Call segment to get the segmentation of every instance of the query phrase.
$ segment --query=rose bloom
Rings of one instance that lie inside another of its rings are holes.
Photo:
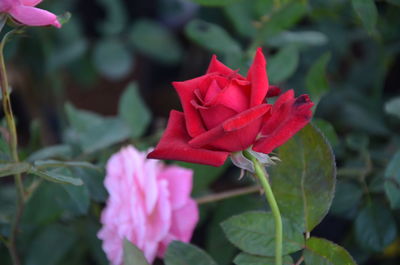
[[[266,63],[261,47],[256,52],[254,61],[250,68],[246,77],[222,64],[214,55],[205,75],[183,82],[174,82],[173,84],[179,96],[183,109],[183,113],[172,109],[166,130],[155,150],[147,156],[150,158],[178,160],[215,166],[222,165],[230,153],[245,150],[251,147],[254,151],[268,154],[275,148],[283,144],[310,121],[312,115],[311,108],[313,104],[306,94],[295,98],[293,89],[281,94],[274,104],[268,104],[266,98],[280,94],[280,90],[276,87],[269,85],[266,69]]]
[[[34,7],[39,4],[43,0],[0,0],[0,13],[7,13],[13,17],[17,21],[22,24],[29,26],[47,26],[52,25],[60,29],[61,25],[57,19],[57,16],[45,10],[40,9]]]
[[[115,265],[120,265],[123,261],[123,243],[124,237],[142,250],[147,260],[151,263],[157,257],[162,257],[169,243],[173,240],[189,242],[199,217],[198,208],[194,200],[190,198],[192,187],[192,170],[176,166],[167,166],[158,161],[146,159],[147,153],[140,152],[131,146],[122,149],[111,157],[106,166],[107,173],[104,182],[109,194],[106,206],[101,215],[101,222],[103,226],[97,236],[103,240],[103,248],[109,260]]]

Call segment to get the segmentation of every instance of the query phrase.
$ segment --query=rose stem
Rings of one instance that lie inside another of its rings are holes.
[[[264,168],[256,158],[252,154],[247,151],[243,151],[243,155],[247,158],[253,162],[255,170],[255,174],[258,178],[265,192],[266,198],[269,204],[274,218],[275,226],[275,265],[282,265],[282,256],[283,234],[282,220],[281,216],[280,211],[268,180],[267,175]]]
[[[6,34],[0,44],[0,83],[2,91],[2,102],[4,113],[6,118],[7,126],[9,129],[10,137],[9,144],[13,162],[17,163],[19,162],[17,133],[11,106],[6,69],[3,52],[5,43],[10,32]],[[19,173],[14,176],[18,196],[17,198],[16,211],[14,219],[12,224],[12,228],[9,245],[8,246],[12,259],[14,265],[19,265],[20,263],[19,258],[17,253],[16,240],[18,232],[18,228],[19,222],[23,212],[24,204],[24,189],[21,176]]]
[[[198,205],[199,204],[204,204],[218,201],[235,197],[249,194],[254,193],[261,190],[259,186],[251,186],[249,187],[239,188],[237,189],[223,192],[209,195],[201,197],[195,199]]]

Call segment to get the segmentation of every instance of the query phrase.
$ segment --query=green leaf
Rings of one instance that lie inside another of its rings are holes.
[[[215,7],[220,6],[224,6],[229,5],[239,0],[191,0],[191,1],[204,6],[213,6]]]
[[[229,241],[240,249],[250,254],[265,256],[274,256],[275,252],[275,228],[274,219],[271,212],[254,211],[234,216],[221,223],[221,225]],[[293,225],[283,217],[283,253],[284,255],[292,253],[302,249],[304,245],[304,237],[302,231]]]
[[[264,42],[268,42],[270,38],[285,30],[290,28],[294,25],[306,14],[307,10],[307,3],[298,1],[294,1],[283,5],[279,9],[275,9],[272,13],[268,15],[267,19],[263,23],[259,29],[258,36],[259,40]]]
[[[362,196],[363,192],[359,184],[347,181],[340,181],[337,183],[335,196],[333,201],[331,209],[331,213],[335,214],[335,215],[347,217],[354,216],[354,210],[356,210],[361,201]]]
[[[378,17],[378,13],[376,5],[374,0],[352,0],[352,5],[354,10],[361,20],[364,26],[367,30],[369,33],[373,33],[375,30],[377,22]]]
[[[65,107],[65,111],[69,122],[72,127],[79,133],[84,133],[89,129],[94,126],[101,124],[104,118],[99,115],[95,113],[90,111],[82,110],[76,108],[71,104],[66,102]]]
[[[83,180],[84,184],[88,189],[91,199],[97,202],[105,202],[108,196],[108,194],[105,188],[103,183],[104,181],[104,173],[96,170],[92,170],[87,168],[71,168],[72,173],[76,176],[81,178]]]
[[[225,54],[230,53],[234,54],[237,53],[241,53],[241,49],[237,42],[221,27],[215,24],[209,23],[203,20],[195,19],[188,23],[185,29],[185,33],[188,38],[200,46],[212,52],[219,54]]]
[[[398,151],[393,157],[387,166],[386,170],[385,171],[385,182],[384,187],[386,195],[388,198],[392,209],[399,209],[400,207],[400,151]]]
[[[400,118],[400,97],[395,97],[397,98],[392,98],[392,99],[386,102],[384,108],[385,108],[385,112],[389,114],[393,115],[399,118]]]
[[[49,181],[56,182],[56,183],[69,184],[76,185],[78,186],[83,184],[82,180],[78,178],[68,176],[52,171],[45,171],[32,167],[29,171],[29,173],[43,178]]]
[[[183,167],[192,169],[194,173],[194,181],[192,194],[197,195],[202,193],[206,190],[208,189],[209,185],[213,183],[220,176],[225,172],[227,168],[230,164],[226,162],[223,166],[219,167],[214,167],[206,165],[203,165],[197,164],[178,161],[175,163]]]
[[[233,262],[237,265],[274,265],[275,263],[275,258],[273,257],[269,257],[257,256],[242,252],[237,256],[235,258]],[[289,256],[283,256],[283,265],[292,265],[294,264],[293,259]]]
[[[16,163],[10,163],[0,164],[0,177],[10,176],[12,175],[24,173],[28,171],[31,167],[32,166],[28,163],[24,162],[20,162]]]
[[[68,252],[71,248],[77,239],[73,231],[61,225],[54,224],[49,226],[45,226],[43,230],[37,235],[29,245],[28,251],[26,256],[24,264],[31,265],[51,265],[58,264],[61,260]]]
[[[313,123],[325,136],[329,142],[332,146],[336,146],[339,144],[339,140],[336,132],[335,129],[332,124],[322,119],[315,119],[314,118]]]
[[[279,83],[289,78],[296,70],[298,66],[299,62],[299,51],[295,46],[289,45],[280,49],[278,53],[270,58],[267,65],[268,73],[271,83]]]
[[[83,215],[87,214],[90,204],[90,200],[88,188],[87,189],[86,185],[77,186],[62,184],[61,186],[66,193],[68,195],[66,200],[62,201],[62,207],[70,210],[74,213],[78,215]]]
[[[124,265],[149,265],[141,250],[140,250],[134,245],[126,239],[124,239],[123,246],[124,252],[123,250],[124,261]]]
[[[38,160],[33,163],[36,168],[41,169],[57,167],[80,167],[89,168],[97,170],[100,170],[100,168],[88,162],[82,161],[69,161],[49,160]]]
[[[141,97],[136,83],[130,83],[127,87],[120,99],[119,106],[119,117],[126,122],[129,126],[132,132],[132,137],[135,138],[141,136],[145,131],[151,120],[151,114]]]
[[[29,156],[27,160],[33,162],[31,161],[50,159],[48,158],[68,159],[71,157],[72,153],[72,148],[68,145],[55,145],[53,146],[46,147],[44,148],[36,151]]]
[[[85,153],[92,153],[112,145],[120,142],[129,138],[131,134],[130,128],[121,120],[117,118],[105,118],[102,123],[92,127],[84,134],[82,135],[81,142],[82,148]]]
[[[328,41],[328,37],[321,32],[315,31],[285,31],[267,40],[267,44],[274,47],[280,47],[288,45],[294,45],[299,48],[311,46],[320,46],[326,44]]]
[[[269,169],[272,187],[280,208],[282,215],[291,221],[302,226],[304,232],[312,230],[323,218],[327,213],[330,207],[334,193],[336,178],[336,169],[334,157],[330,146],[323,135],[316,128],[309,124],[306,126],[291,139],[277,150],[277,155],[282,161]]]
[[[106,77],[112,80],[117,80],[121,79],[125,77],[129,74],[132,69],[134,65],[133,56],[131,53],[122,42],[116,39],[105,39],[97,42],[93,52],[93,60],[94,64],[99,72]]]
[[[325,239],[312,237],[306,241],[306,248],[304,252],[305,263],[308,265],[356,265],[356,264],[352,257],[345,249],[338,245]]]
[[[167,251],[164,257],[164,261],[166,265],[189,265],[187,264],[194,265],[217,265],[215,261],[205,252],[201,249],[193,245],[177,241],[173,241],[168,247]]]
[[[130,33],[130,41],[137,50],[155,59],[165,63],[175,63],[179,62],[182,56],[182,49],[179,43],[169,31],[164,27],[160,24],[152,20],[146,19],[140,19],[134,23]]]
[[[397,230],[396,225],[394,218],[391,213],[384,205],[373,202],[361,210],[355,221],[355,234],[357,241],[360,246],[366,250],[374,251],[379,252],[381,251],[395,240],[397,234]]]
[[[127,13],[128,10],[125,8],[125,4],[120,0],[114,0],[111,2],[107,0],[98,0],[97,4],[98,3],[102,5],[103,9],[106,13],[106,18],[101,20],[95,23],[100,25],[99,30],[102,34],[109,35],[113,35],[120,34],[124,29],[127,23],[128,18]]]
[[[327,78],[326,71],[327,65],[331,57],[331,52],[326,52],[315,61],[309,70],[306,76],[306,87],[310,94],[313,101],[316,105],[322,96],[329,90],[329,86]]]

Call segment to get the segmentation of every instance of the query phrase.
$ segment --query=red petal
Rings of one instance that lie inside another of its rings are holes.
[[[190,136],[194,137],[206,131],[202,123],[201,117],[200,117],[198,112],[191,102],[195,99],[195,95],[194,90],[196,90],[201,82],[206,78],[208,78],[208,75],[182,82],[174,82],[172,83],[176,90],[179,95],[185,117],[186,127],[188,132]]]
[[[281,92],[281,89],[277,86],[270,85],[268,89],[267,98],[272,97],[278,96]]]
[[[248,72],[247,78],[251,83],[251,94],[250,107],[252,107],[263,103],[268,91],[268,86],[269,86],[267,73],[266,70],[266,63],[264,55],[261,48],[258,48],[253,62]]]
[[[260,131],[263,119],[263,115],[267,113],[270,109],[270,106],[266,104],[262,104],[239,114],[226,121],[222,124],[192,139],[189,143],[192,147],[202,147],[213,148],[220,150],[232,152],[237,151],[244,150],[252,144]]]
[[[206,73],[208,74],[213,73],[218,73],[223,75],[227,75],[227,76],[231,75],[236,72],[235,71],[226,66],[218,60],[216,55],[213,55],[209,66]]]
[[[287,93],[286,98],[289,99],[285,102],[280,101],[278,107],[274,105],[272,111],[271,117],[265,124],[262,131],[262,136],[255,144],[253,148],[254,151],[268,154],[277,147],[283,144],[288,140],[309,122],[312,116],[311,108],[313,104],[307,95],[303,95],[291,100]]]
[[[219,104],[223,105],[238,112],[241,112],[249,108],[249,102],[248,87],[244,86],[240,86],[235,80],[232,80],[219,94],[210,101],[204,103],[207,106],[211,106]]]
[[[148,158],[177,160],[194,163],[216,166],[221,166],[225,161],[229,153],[227,152],[215,151],[203,149],[198,149],[191,147],[188,143],[191,138],[188,134],[185,127],[185,117],[183,113],[173,110],[172,109],[166,130],[156,148],[147,156]]]
[[[207,108],[199,108],[198,111],[199,111],[203,121],[205,125],[209,130],[219,125],[223,122],[237,114],[237,112],[233,110],[222,105],[217,105]]]

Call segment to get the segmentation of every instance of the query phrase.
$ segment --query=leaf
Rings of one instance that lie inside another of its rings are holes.
[[[199,19],[195,19],[188,23],[185,28],[185,33],[189,39],[204,48],[210,51],[218,54],[237,53],[241,53],[241,48],[233,38],[221,27],[215,24],[209,23]]]
[[[151,114],[141,97],[136,83],[130,83],[122,95],[120,99],[119,106],[119,116],[130,128],[132,132],[132,137],[135,138],[140,136],[144,133],[148,126],[151,120]]]
[[[134,245],[126,239],[124,239],[123,244],[123,249],[124,249],[123,253],[124,261],[124,265],[149,265],[141,250],[140,250]]]
[[[378,17],[378,13],[376,5],[374,0],[352,0],[352,5],[354,10],[361,20],[364,26],[367,30],[369,33],[373,33],[375,31]]]
[[[152,20],[146,19],[141,19],[136,21],[132,27],[129,38],[130,41],[137,50],[161,62],[168,63],[176,63],[180,61],[182,56],[182,49],[179,43],[167,28],[156,22]]]
[[[399,118],[400,118],[400,97],[395,97],[386,102],[384,108],[386,113],[390,114]]]
[[[392,158],[387,166],[387,167],[385,171],[385,180],[384,187],[386,195],[388,198],[392,209],[399,209],[400,207],[400,151],[398,151]]]
[[[336,178],[336,169],[334,157],[330,146],[323,135],[314,127],[310,124],[306,126],[291,139],[277,150],[277,155],[282,161],[269,169],[272,187],[282,214],[292,222],[297,223],[304,228],[304,232],[311,231],[323,218],[327,213],[330,207],[334,193]]]
[[[99,167],[96,166],[88,162],[82,161],[68,161],[50,160],[38,160],[33,163],[36,168],[41,169],[56,167],[79,167],[90,168],[96,170],[100,170]]]
[[[339,144],[339,140],[336,132],[335,129],[332,124],[322,119],[313,119],[313,123],[325,136],[331,145],[332,146],[336,146]]]
[[[304,47],[313,46],[322,46],[328,42],[328,37],[324,33],[317,31],[284,31],[279,34],[267,40],[267,44],[274,47],[280,47],[288,45],[293,45],[300,48]]]
[[[397,230],[396,225],[394,218],[389,210],[382,205],[377,203],[378,202],[373,202],[361,210],[355,221],[355,233],[356,239],[359,245],[366,250],[380,252],[386,247],[392,243],[395,239],[397,234]]]
[[[275,258],[273,257],[269,257],[257,256],[242,252],[237,256],[235,258],[233,262],[237,265],[274,265],[275,263]],[[293,259],[289,256],[283,256],[283,265],[292,265],[294,264]]]
[[[30,168],[32,166],[28,163],[24,162],[20,162],[16,163],[5,163],[0,164],[0,177],[10,176],[27,172]]]
[[[43,160],[51,158],[65,159],[69,159],[71,157],[72,153],[72,149],[69,145],[65,145],[61,144],[63,145],[57,145],[46,147],[42,149],[38,150],[31,154],[27,160],[32,162],[38,160]]]
[[[76,108],[71,104],[66,102],[65,106],[65,110],[68,120],[70,124],[73,128],[75,130],[79,133],[84,133],[87,131],[92,127],[102,123],[104,118],[97,114],[93,112],[85,110],[81,110]]]
[[[338,245],[325,239],[312,237],[306,241],[306,248],[304,252],[305,263],[308,265],[357,265],[353,259],[350,255],[345,249]]]
[[[220,6],[224,6],[229,5],[239,0],[191,0],[191,1],[204,6],[213,6],[215,7]]]
[[[298,66],[299,60],[299,50],[294,46],[290,45],[280,49],[278,53],[270,58],[267,67],[268,75],[270,79],[271,83],[279,83],[285,80],[291,76],[296,70]]]
[[[93,53],[93,62],[99,72],[106,77],[112,80],[119,80],[127,76],[130,72],[134,65],[133,56],[123,43],[117,39],[106,39],[96,42]]]
[[[173,241],[168,247],[164,257],[164,261],[166,265],[189,265],[187,264],[194,265],[217,265],[217,263],[205,252],[201,249],[193,245],[177,241]]]
[[[75,235],[72,230],[57,224],[53,224],[49,226],[45,226],[44,229],[40,231],[29,245],[28,252],[26,256],[24,264],[31,265],[50,265],[59,264],[62,258],[66,255],[73,245],[77,240]]]
[[[335,196],[333,201],[331,209],[331,213],[339,216],[348,217],[353,217],[355,211],[360,204],[363,193],[362,189],[361,189],[360,185],[354,183],[349,181],[340,181],[337,183]]]
[[[87,168],[71,168],[72,173],[76,176],[81,178],[83,180],[84,184],[88,189],[89,193],[91,199],[97,202],[105,202],[108,196],[108,194],[105,188],[103,183],[104,181],[104,172],[102,172],[95,170],[91,170]]]
[[[261,42],[266,42],[272,37],[285,30],[290,28],[294,25],[306,14],[307,10],[307,4],[299,1],[295,1],[282,5],[280,9],[275,9],[273,13],[269,14],[267,19],[263,23],[259,29],[258,36]]]
[[[275,225],[272,213],[268,212],[254,211],[234,216],[221,223],[221,225],[229,241],[243,251],[251,254],[265,256],[274,256],[275,252]],[[304,244],[304,237],[302,231],[293,225],[287,220],[283,218],[283,255],[292,253],[302,249]]]
[[[175,163],[183,167],[192,169],[194,173],[194,181],[192,194],[197,195],[203,193],[208,189],[209,185],[213,183],[220,176],[225,172],[229,165],[229,163],[225,163],[222,167],[214,167],[206,165],[197,164],[178,161]]]
[[[127,11],[128,11],[125,7],[124,3],[120,0],[114,0],[111,2],[107,0],[99,0],[98,3],[103,6],[103,9],[106,13],[106,18],[99,21],[99,31],[103,34],[109,35],[113,35],[120,34],[124,29],[127,23],[128,18]]]
[[[77,186],[62,184],[61,186],[68,196],[67,199],[61,202],[61,206],[64,208],[68,209],[77,215],[83,215],[87,214],[90,204],[90,200],[88,188],[85,185]]]
[[[326,74],[327,65],[331,57],[331,52],[326,52],[315,61],[309,70],[306,76],[306,87],[310,94],[313,101],[316,105],[322,96],[329,90],[329,86]]]
[[[92,127],[83,134],[81,138],[81,143],[84,153],[92,153],[122,141],[129,138],[131,134],[131,131],[123,121],[117,118],[105,118],[102,123]]]
[[[32,167],[29,171],[29,173],[43,178],[50,181],[58,183],[67,184],[78,185],[76,186],[83,185],[83,184],[82,180],[78,178],[67,176],[61,174],[53,171],[45,171]]]

